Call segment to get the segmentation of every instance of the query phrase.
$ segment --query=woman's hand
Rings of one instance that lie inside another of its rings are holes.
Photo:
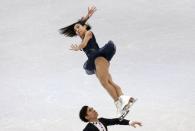
[[[90,6],[92,7],[88,7],[88,12],[87,16],[90,17],[91,17],[96,10],[96,7],[94,6]]]
[[[82,21],[86,22],[93,14],[96,10],[96,7],[94,6],[90,6],[92,7],[88,7],[88,12],[86,16],[81,18]]]
[[[72,44],[70,50],[76,51],[80,50],[78,45],[76,44]]]

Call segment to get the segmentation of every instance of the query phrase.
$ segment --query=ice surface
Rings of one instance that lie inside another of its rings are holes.
[[[123,90],[125,94],[139,98],[126,119],[139,120],[143,122],[143,127],[136,129],[126,126],[115,126],[109,127],[109,131],[127,131],[131,130],[144,131],[194,131],[195,111],[195,21],[195,1],[191,0],[171,0],[167,1],[163,0],[97,0],[52,0],[0,0],[0,131],[75,131],[82,130],[86,124],[79,120],[78,113],[82,105],[86,104],[92,106],[98,111],[100,116],[112,118],[115,114],[115,107],[111,98],[99,83],[95,75],[91,76],[86,75],[82,67],[86,57],[82,52],[73,52],[68,49],[71,44],[80,42],[79,38],[66,38],[59,34],[58,29],[62,27],[70,24],[86,14],[88,5],[96,5],[97,11],[89,21],[92,26],[92,29],[100,46],[102,46],[109,40],[113,40],[117,47],[117,51],[111,62],[110,71],[114,80]]]

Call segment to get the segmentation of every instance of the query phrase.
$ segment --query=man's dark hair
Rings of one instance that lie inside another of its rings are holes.
[[[87,112],[88,106],[83,106],[80,111],[79,114],[80,119],[85,122],[87,122],[89,121],[85,118],[87,114]]]
[[[61,34],[62,34],[69,37],[73,37],[77,35],[74,29],[74,26],[77,24],[81,24],[82,26],[86,25],[86,29],[89,30],[91,29],[91,26],[88,24],[86,24],[86,21],[85,21],[81,19],[76,22],[66,27],[62,28],[59,30]]]

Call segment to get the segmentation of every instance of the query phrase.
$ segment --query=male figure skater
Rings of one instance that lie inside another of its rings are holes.
[[[120,122],[119,118],[108,119],[106,118],[98,118],[98,113],[91,107],[87,106],[83,106],[80,111],[79,116],[82,121],[87,122],[88,122],[88,123],[84,129],[82,130],[85,131],[108,131],[107,126],[114,125],[127,125],[131,126],[135,128],[138,126],[142,126],[142,123],[137,121],[133,121],[124,119],[121,121]]]

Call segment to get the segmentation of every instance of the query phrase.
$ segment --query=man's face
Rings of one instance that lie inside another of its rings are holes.
[[[89,121],[94,120],[96,120],[98,116],[98,113],[96,112],[97,111],[92,108],[92,107],[88,107],[87,110],[87,114],[85,118]]]

